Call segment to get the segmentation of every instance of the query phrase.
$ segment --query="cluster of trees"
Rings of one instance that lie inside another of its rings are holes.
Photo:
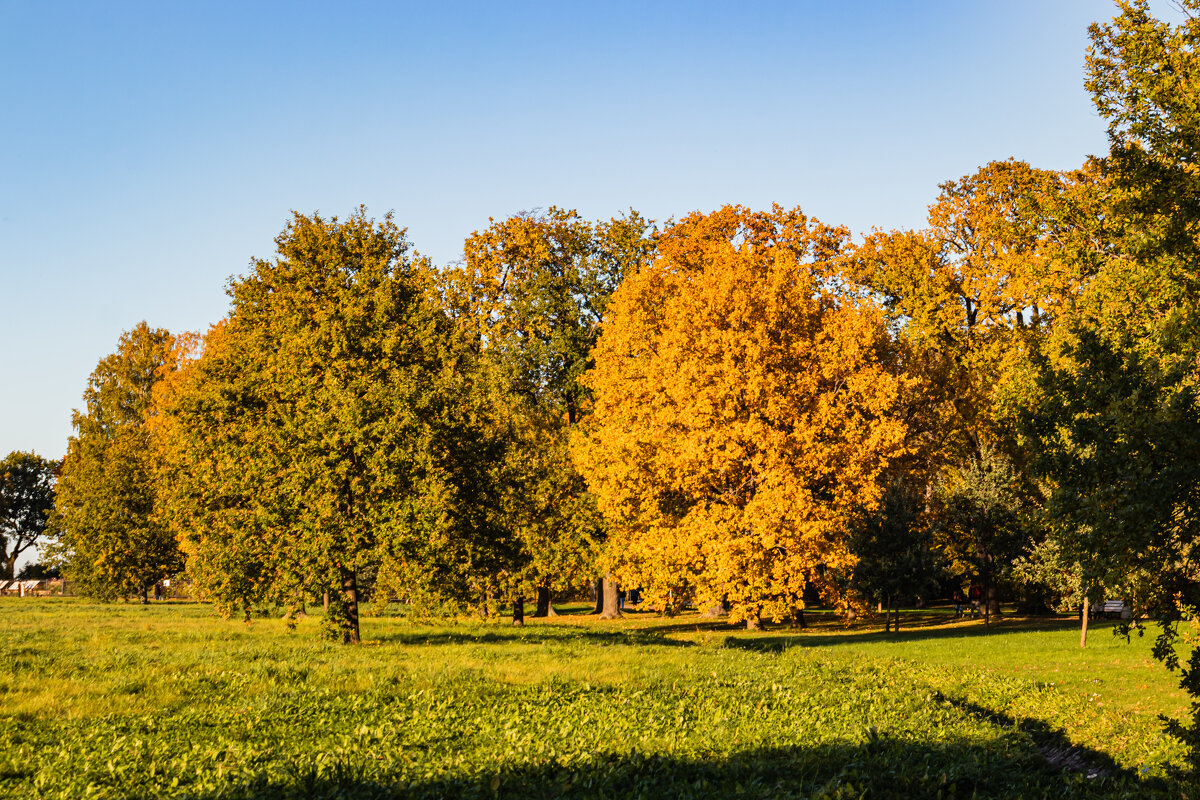
[[[943,185],[923,230],[875,231],[861,240],[793,209],[751,210],[734,206],[657,225],[635,213],[596,224],[562,208],[495,221],[466,241],[462,263],[439,270],[415,252],[394,221],[296,215],[277,239],[277,255],[230,282],[231,311],[202,338],[137,327],[93,373],[58,482],[58,558],[97,595],[137,594],[185,565],[200,591],[231,614],[268,601],[292,608],[326,593],[331,634],[356,642],[360,595],[488,606],[534,596],[547,614],[551,595],[602,577],[611,614],[615,582],[639,586],[662,607],[720,607],[749,625],[798,616],[815,593],[847,610],[905,602],[949,585],[979,584],[989,614],[1005,591],[1070,607],[1116,593],[1166,622],[1159,653],[1173,667],[1176,624],[1197,617],[1200,594],[1194,561],[1200,480],[1200,285],[1200,115],[1196,85],[1200,0],[1182,0],[1188,19],[1176,26],[1153,18],[1143,0],[1127,0],[1112,23],[1092,27],[1087,85],[1109,127],[1111,152],[1064,173],[1001,160]],[[1199,649],[1185,681],[1200,696]]]
[[[361,208],[345,221],[297,214],[277,240],[277,258],[253,261],[248,275],[230,282],[231,313],[202,337],[173,335],[143,324],[128,333],[92,376],[59,481],[53,553],[82,590],[103,597],[147,594],[154,583],[186,567],[198,590],[226,613],[248,615],[253,605],[273,602],[297,612],[310,598],[326,595],[330,633],[345,641],[357,641],[360,596],[489,606],[536,596],[540,613],[551,613],[550,595],[591,582],[608,529],[571,458],[570,435],[591,409],[590,393],[577,379],[588,370],[608,299],[626,272],[639,270],[653,251],[652,224],[635,214],[593,225],[572,212],[553,208],[496,222],[467,241],[463,263],[440,271],[416,253],[390,217],[376,223]]]

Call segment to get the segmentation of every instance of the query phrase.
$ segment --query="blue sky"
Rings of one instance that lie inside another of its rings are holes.
[[[65,3],[0,0],[0,439],[0,453],[22,448],[56,458],[65,452],[73,409],[95,364],[140,319],[175,331],[204,329],[227,311],[224,283],[257,256],[269,256],[291,209],[343,215],[362,202],[376,216],[392,210],[418,249],[442,264],[459,256],[464,237],[494,217],[553,204],[605,219],[631,206],[658,220],[735,202],[759,208],[778,202],[856,230],[920,226],[939,182],[965,175],[987,161],[1015,156],[1043,168],[1068,169],[1107,149],[1103,126],[1082,86],[1087,24],[1115,13],[1108,0],[1013,0],[986,2],[528,3]]]

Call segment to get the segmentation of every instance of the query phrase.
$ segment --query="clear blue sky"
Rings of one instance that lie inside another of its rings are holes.
[[[417,248],[441,264],[458,257],[464,237],[494,217],[553,204],[605,219],[631,206],[658,220],[733,202],[761,208],[775,201],[856,230],[920,226],[939,182],[965,175],[989,160],[1014,156],[1045,168],[1068,169],[1107,149],[1104,128],[1082,86],[1087,24],[1115,13],[1109,0],[777,2],[320,3],[0,2],[0,453],[22,448],[58,458],[66,449],[71,413],[97,360],[114,349],[119,334],[143,319],[174,331],[203,329],[226,313],[225,282],[254,256],[269,256],[290,209],[343,215],[361,202],[376,216],[392,209]]]

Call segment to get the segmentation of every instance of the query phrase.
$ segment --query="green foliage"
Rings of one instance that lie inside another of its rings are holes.
[[[182,570],[182,558],[175,538],[157,516],[157,461],[149,442],[153,387],[173,369],[175,340],[165,329],[152,329],[144,322],[122,335],[116,352],[102,359],[90,377],[83,396],[86,410],[73,412],[73,435],[59,476],[53,525],[57,534],[48,555],[64,572],[80,593],[106,599],[146,594],[152,585]]]
[[[1120,12],[1110,23],[1091,26],[1086,85],[1108,127],[1110,150],[1106,167],[1113,183],[1112,212],[1123,229],[1122,248],[1139,261],[1154,263],[1143,288],[1158,290],[1142,297],[1152,305],[1183,299],[1193,309],[1197,285],[1193,262],[1200,251],[1200,170],[1196,167],[1200,146],[1200,87],[1193,78],[1200,69],[1200,4],[1195,0],[1179,0],[1184,17],[1177,26],[1152,16],[1148,0],[1118,0]]]
[[[1041,593],[1043,602],[1057,612],[1064,613],[1081,608],[1086,593],[1090,598],[1094,592],[1085,591],[1082,564],[1064,553],[1063,543],[1052,535],[1032,543],[1027,552],[1016,559],[1013,566],[1013,579],[1028,591]]]
[[[356,573],[370,565],[378,592],[415,596],[427,593],[464,599],[479,591],[475,576],[492,574],[506,544],[493,536],[486,519],[496,443],[483,436],[468,382],[475,376],[467,353],[455,349],[448,320],[437,305],[429,262],[413,253],[403,231],[388,217],[376,224],[361,208],[344,221],[296,214],[278,239],[275,260],[254,260],[250,274],[230,283],[231,315],[207,334],[203,353],[161,392],[164,420],[157,443],[168,466],[169,517],[191,556],[189,568],[200,590],[226,612],[247,614],[252,604],[267,601],[297,607],[304,597],[330,592],[336,638],[358,641]]]
[[[1200,461],[1194,457],[1200,445],[1200,407],[1187,375],[1163,367],[1163,362],[1142,355],[1128,336],[1114,342],[1085,327],[1057,367],[1046,366],[1041,374],[1043,400],[1028,419],[1029,433],[1040,455],[1033,465],[1054,485],[1047,503],[1047,516],[1066,556],[1081,565],[1085,585],[1135,586],[1145,608],[1164,624],[1158,651],[1172,670],[1180,665],[1174,649],[1178,621],[1200,617],[1200,586],[1193,566],[1200,527]],[[1194,697],[1200,697],[1200,672],[1190,667],[1183,672],[1183,684]],[[1200,727],[1174,727],[1200,757]]]
[[[858,559],[852,571],[851,584],[865,599],[883,604],[889,612],[900,605],[928,596],[937,574],[936,556],[933,551],[933,539],[924,505],[924,498],[910,485],[897,479],[889,485],[876,509],[857,509],[850,522],[850,550]]]
[[[60,464],[34,454],[16,451],[0,460],[0,577],[13,578],[15,562],[21,553],[37,543],[46,531],[55,496],[55,476]]]
[[[1046,365],[1041,374],[1042,399],[1029,418],[1027,430],[1039,456],[1032,466],[1054,481],[1046,510],[1070,557],[1080,561],[1091,576],[1111,583],[1138,566],[1141,559],[1151,559],[1157,568],[1185,557],[1187,518],[1177,514],[1193,504],[1196,463],[1179,457],[1200,441],[1200,421],[1192,391],[1167,375],[1157,374],[1157,364],[1139,355],[1128,339],[1120,343],[1107,342],[1091,329],[1083,329],[1059,367]]]
[[[506,596],[578,589],[597,574],[598,548],[605,531],[594,501],[570,457],[569,443],[573,427],[591,411],[590,390],[578,380],[593,364],[592,353],[611,294],[625,275],[636,271],[653,252],[652,224],[633,211],[623,217],[592,225],[574,212],[552,207],[543,213],[524,213],[496,222],[467,238],[463,263],[441,274],[440,292],[459,332],[479,357],[481,402],[489,405],[497,437],[507,443],[504,459],[495,475],[501,497],[492,522],[507,530],[515,545],[511,560],[496,576]]]
[[[592,365],[592,353],[610,297],[625,275],[647,261],[652,253],[651,223],[632,210],[628,216],[593,225],[574,212],[552,207],[544,213],[521,214],[499,222],[491,221],[490,227],[467,238],[463,264],[445,274],[442,292],[447,304],[459,320],[496,359],[512,391],[538,401],[573,424],[585,413],[589,392],[578,380]]]
[[[986,614],[998,610],[997,589],[999,583],[1010,577],[1013,560],[1024,551],[1029,539],[1024,520],[1025,516],[1021,497],[1018,491],[1018,476],[1012,465],[994,449],[985,448],[979,456],[970,458],[964,466],[949,474],[937,485],[937,496],[941,507],[938,535],[952,570],[981,584]]]
[[[1049,489],[1046,518],[1062,563],[1077,563],[1081,588],[1119,587],[1165,623],[1155,652],[1173,670],[1181,665],[1175,645],[1181,620],[1195,620],[1200,610],[1200,586],[1193,563],[1197,536],[1200,423],[1195,370],[1200,349],[1200,293],[1195,268],[1200,249],[1200,91],[1194,77],[1200,65],[1200,2],[1184,0],[1177,4],[1184,17],[1177,25],[1152,17],[1147,0],[1120,0],[1119,13],[1110,23],[1091,26],[1087,86],[1108,126],[1111,152],[1101,165],[1106,191],[1100,199],[1108,243],[1086,257],[1096,272],[1082,293],[1075,313],[1046,352],[1025,429],[1034,468]],[[1191,749],[1192,766],[1200,765],[1200,647],[1182,671],[1182,683],[1194,699],[1192,724],[1171,727]]]

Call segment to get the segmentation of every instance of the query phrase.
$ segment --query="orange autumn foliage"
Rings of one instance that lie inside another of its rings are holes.
[[[642,585],[652,600],[668,605],[694,601],[704,607],[726,600],[733,620],[782,619],[801,607],[805,585],[815,581],[829,591],[833,583],[821,579],[852,566],[843,522],[854,505],[872,507],[880,498],[879,474],[904,451],[905,427],[897,412],[909,381],[897,372],[897,355],[879,307],[845,295],[831,266],[848,235],[845,229],[826,226],[793,209],[756,212],[730,205],[708,215],[693,214],[661,235],[656,262],[628,278],[614,296],[595,355],[596,368],[584,378],[595,393],[595,409],[585,432],[575,442],[576,459],[617,535],[610,553],[617,576],[627,585]]]

